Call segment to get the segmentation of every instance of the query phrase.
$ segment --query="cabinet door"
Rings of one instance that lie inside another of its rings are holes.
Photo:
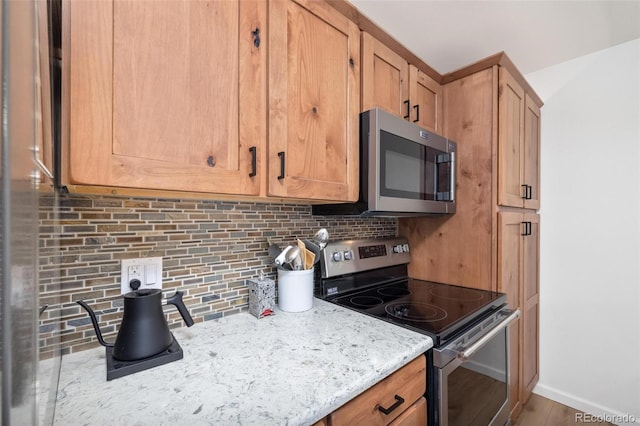
[[[507,70],[501,67],[499,71],[498,112],[498,165],[498,203],[503,206],[524,207],[523,199],[525,192],[523,185],[524,178],[522,164],[523,154],[524,108],[524,91]]]
[[[409,81],[411,108],[411,121],[422,127],[426,128],[438,133],[442,133],[442,89],[441,85],[411,64],[409,67]]]
[[[540,185],[540,120],[540,110],[531,98],[525,94],[524,140],[524,153],[523,157],[524,165],[524,178],[523,183],[530,187],[528,197],[524,201],[524,207],[536,210],[540,208],[540,195],[539,191]]]
[[[506,293],[510,310],[521,308],[521,288],[520,290],[522,256],[521,243],[524,227],[522,213],[510,213],[500,212],[498,216],[498,291]],[[522,317],[510,325],[510,365],[509,372],[510,376],[509,395],[511,406],[511,414],[513,419],[520,411],[522,406],[520,398],[521,379],[520,368],[520,339],[522,327]]]
[[[191,2],[187,1],[144,2],[131,0],[92,2],[70,2],[70,145],[69,150],[70,182],[82,184],[239,194],[259,194],[258,177],[250,177],[254,155],[250,148],[261,149],[266,132],[265,67],[265,51],[253,39],[256,29],[262,37],[266,29],[266,6],[260,1]]]
[[[408,119],[410,115],[408,62],[403,58],[369,34],[363,31],[362,36],[362,112],[378,107],[398,116]]]
[[[269,4],[269,170],[268,194],[273,196],[342,201],[356,201],[358,194],[358,146],[360,91],[360,34],[357,26],[325,2],[305,0],[272,0]]]
[[[498,217],[499,232],[498,241],[498,290],[507,293],[510,309],[521,309],[521,318],[510,327],[510,395],[513,419],[519,413],[523,404],[527,401],[538,379],[539,371],[538,343],[539,317],[539,215],[532,213],[523,213],[499,212]]]
[[[523,236],[523,261],[522,266],[523,270],[522,301],[522,385],[523,392],[522,397],[522,404],[526,403],[538,379],[539,373],[538,349],[539,335],[539,237],[539,214],[525,214],[523,220],[529,224],[529,235]]]
[[[521,298],[520,290],[521,262],[522,257],[521,248],[521,239],[524,232],[523,216],[521,213],[501,212],[498,215],[498,225],[499,229],[498,242],[498,291],[506,293],[510,310],[520,308]]]

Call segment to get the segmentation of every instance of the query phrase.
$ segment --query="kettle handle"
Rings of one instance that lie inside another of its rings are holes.
[[[85,309],[88,313],[91,319],[98,340],[100,344],[106,347],[112,347],[115,345],[106,343],[103,338],[95,314],[91,308],[82,300],[77,300],[76,302]]]
[[[168,298],[167,299],[167,304],[175,305],[182,317],[187,327],[191,327],[194,323],[194,322],[182,299],[183,292],[177,290],[174,295]]]

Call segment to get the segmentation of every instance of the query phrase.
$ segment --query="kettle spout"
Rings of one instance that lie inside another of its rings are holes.
[[[177,290],[174,295],[168,298],[167,299],[167,303],[176,306],[184,321],[187,326],[190,327],[194,324],[194,322],[182,299],[183,292]]]
[[[113,347],[113,344],[109,344],[105,342],[102,336],[95,314],[91,308],[82,300],[78,300],[77,303],[85,309],[88,313],[91,319],[97,338],[100,344],[106,347]]]

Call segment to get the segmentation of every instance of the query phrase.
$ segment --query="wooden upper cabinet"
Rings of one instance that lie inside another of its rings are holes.
[[[422,127],[426,128],[435,132],[442,133],[443,121],[443,112],[442,103],[443,93],[442,86],[426,74],[413,65],[409,65],[409,81],[410,93],[409,97],[411,105],[411,121]]]
[[[362,32],[362,111],[378,107],[398,116],[415,123],[420,126],[436,132],[441,132],[443,123],[442,106],[442,86],[415,66],[409,64],[406,60],[368,33]]]
[[[70,133],[68,151],[69,183],[151,189],[236,194],[259,194],[259,176],[250,177],[255,156],[253,149],[262,150],[266,132],[265,90],[266,70],[266,52],[254,39],[255,34],[263,38],[266,31],[266,5],[259,1],[192,2],[178,1],[148,2],[120,1],[68,2],[70,40],[68,56]],[[259,164],[255,164],[258,174],[265,172]]]
[[[272,0],[269,4],[269,170],[268,195],[322,200],[355,201],[358,195],[358,150],[360,94],[360,32],[356,25],[325,2],[306,0]]]
[[[498,124],[499,128],[498,139],[499,150],[498,155],[499,164],[498,179],[498,204],[505,206],[533,209],[538,209],[540,204],[539,190],[540,184],[539,172],[540,146],[540,110],[535,103],[507,70],[501,67],[499,71],[499,113]]]
[[[525,96],[522,88],[505,68],[499,68],[499,85],[498,94],[499,112],[498,123],[499,127],[498,138],[499,149],[498,154],[499,165],[498,176],[498,204],[507,206],[523,207],[525,191],[522,183],[524,178],[522,165],[523,153],[524,107]]]
[[[362,32],[362,112],[378,107],[383,109],[392,114],[408,119],[410,114],[409,93],[409,67],[406,60],[366,32]]]
[[[530,209],[538,210],[540,207],[540,110],[531,97],[525,94],[524,140],[524,156],[523,160],[524,164],[524,184],[531,186],[524,202],[524,207]]]

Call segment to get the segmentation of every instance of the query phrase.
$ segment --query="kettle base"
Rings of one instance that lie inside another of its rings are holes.
[[[129,361],[122,361],[112,358],[113,347],[106,347],[107,381],[108,381],[145,370],[179,360],[183,358],[183,351],[174,336],[172,343],[168,349],[153,356],[139,360]]]

